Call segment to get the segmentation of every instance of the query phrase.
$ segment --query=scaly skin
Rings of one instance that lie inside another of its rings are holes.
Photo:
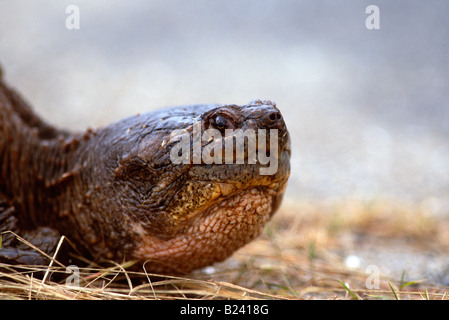
[[[110,259],[118,261],[129,260],[150,261],[146,265],[147,270],[166,273],[185,273],[224,259],[257,236],[280,204],[290,172],[290,145],[288,132],[278,109],[270,101],[254,101],[245,106],[229,105],[197,105],[171,108],[127,118],[100,129],[77,133],[72,133],[54,128],[40,120],[17,94],[0,80],[0,231],[12,230],[51,254],[60,235],[68,237],[81,253],[96,261]],[[202,120],[201,131],[210,128],[224,129],[217,122],[217,115],[226,119],[226,128],[256,129],[278,129],[278,171],[272,175],[260,175],[261,164],[174,164],[170,158],[170,151],[176,142],[169,137],[174,129],[185,129],[191,134],[195,121]],[[9,234],[4,234],[3,246],[0,250],[0,259],[22,263],[46,263],[43,256],[19,243]]]

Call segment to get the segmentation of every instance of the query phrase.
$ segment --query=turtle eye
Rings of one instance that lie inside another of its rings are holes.
[[[223,131],[226,129],[234,129],[234,125],[230,119],[223,115],[217,115],[213,120],[213,126],[217,129],[221,131]]]

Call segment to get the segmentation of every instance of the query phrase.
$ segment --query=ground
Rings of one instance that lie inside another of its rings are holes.
[[[242,248],[225,261],[181,277],[163,277],[136,272],[127,271],[130,262],[105,268],[93,267],[79,269],[77,274],[66,273],[66,268],[55,263],[51,267],[45,266],[17,267],[3,266],[0,276],[0,297],[26,299],[146,299],[200,298],[205,299],[448,299],[449,287],[448,279],[449,261],[449,221],[427,214],[427,207],[423,205],[410,205],[385,200],[361,201],[353,200],[321,202],[307,201],[295,201],[287,199],[259,238]],[[73,281],[79,274],[79,282]]]

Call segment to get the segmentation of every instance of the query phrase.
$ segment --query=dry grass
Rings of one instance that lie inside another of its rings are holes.
[[[207,299],[443,299],[448,300],[449,287],[429,283],[424,279],[386,278],[381,273],[378,289],[368,289],[366,284],[369,275],[362,269],[353,269],[345,265],[342,250],[358,246],[360,241],[368,242],[381,250],[387,250],[391,242],[406,240],[408,249],[413,246],[416,250],[449,253],[449,221],[437,219],[428,213],[425,206],[414,206],[384,201],[365,203],[358,201],[350,201],[327,203],[292,202],[287,200],[260,237],[237,252],[226,261],[193,273],[185,277],[172,277],[129,271],[130,262],[121,265],[113,264],[107,267],[79,267],[79,286],[68,286],[65,281],[72,279],[64,266],[54,263],[50,266],[15,266],[0,264],[0,299]]]

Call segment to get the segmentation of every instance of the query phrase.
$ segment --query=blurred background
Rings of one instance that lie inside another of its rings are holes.
[[[286,120],[292,139],[292,172],[286,198],[307,201],[331,201],[341,199],[371,200],[382,199],[398,200],[426,208],[425,212],[440,218],[449,219],[449,18],[449,2],[441,0],[394,2],[385,0],[367,1],[262,0],[224,1],[189,0],[73,1],[0,0],[0,60],[7,82],[19,90],[41,116],[51,123],[76,130],[105,125],[121,118],[167,106],[202,103],[245,104],[254,99],[268,99],[276,102]],[[369,30],[366,26],[366,7],[373,4],[380,9],[380,29]],[[66,7],[74,4],[79,10],[80,28],[71,30],[66,27]]]
[[[69,1],[1,0],[0,5],[0,61],[9,84],[16,87],[45,119],[60,126],[79,130],[103,125],[126,116],[167,106],[197,103],[229,103],[244,104],[253,99],[269,99],[275,101],[285,117],[293,142],[292,175],[287,193],[295,198],[320,199],[351,197],[367,199],[387,196],[426,204],[437,214],[448,213],[449,173],[449,41],[449,3],[445,1],[408,1],[404,3],[385,1],[277,1],[271,0],[237,1],[93,1],[81,0]],[[366,29],[366,6],[376,4],[380,11],[380,30]],[[66,7],[76,4],[80,14],[80,29],[66,29]]]

